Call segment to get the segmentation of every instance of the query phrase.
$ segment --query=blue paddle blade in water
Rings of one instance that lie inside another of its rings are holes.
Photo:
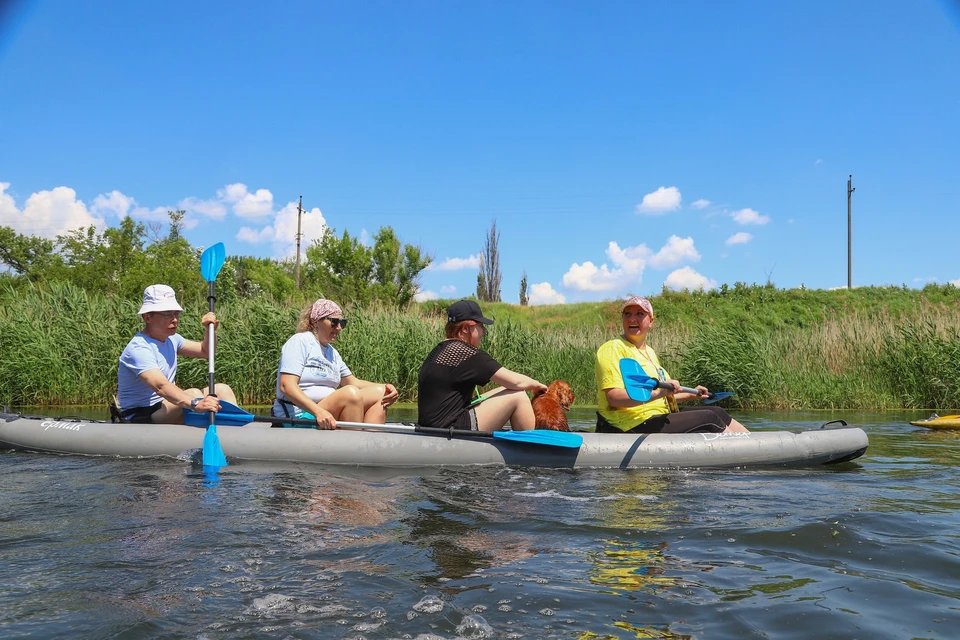
[[[573,433],[550,430],[527,430],[525,431],[495,431],[492,435],[494,439],[499,439],[532,444],[570,448],[578,449],[582,444],[583,440],[581,435]]]
[[[225,248],[222,242],[213,245],[204,251],[201,256],[201,272],[202,276],[206,282],[214,282],[225,261]]]
[[[217,433],[215,424],[211,424],[208,428],[203,441],[202,463],[204,467],[220,467],[227,466],[227,460],[221,447]]]

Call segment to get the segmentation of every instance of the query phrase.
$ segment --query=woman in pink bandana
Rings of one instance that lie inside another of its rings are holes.
[[[332,344],[347,324],[342,310],[335,302],[321,298],[302,311],[296,332],[283,346],[278,372],[276,399],[272,411],[274,417],[315,418],[319,429],[335,429],[337,420],[349,422],[384,423],[386,419],[386,408],[397,400],[398,393],[394,385],[387,383],[376,383],[360,379],[353,375]]]

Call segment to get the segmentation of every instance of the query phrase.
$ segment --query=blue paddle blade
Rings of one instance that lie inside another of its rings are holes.
[[[494,431],[492,435],[494,439],[508,440],[515,442],[577,449],[582,445],[583,439],[581,435],[574,433],[549,430],[527,430],[523,431]]]
[[[221,447],[215,424],[211,424],[208,428],[203,441],[202,464],[206,467],[220,467],[227,466],[227,460]]]
[[[234,404],[221,400],[220,403],[220,410],[216,414],[216,424],[223,426],[243,426],[256,420],[256,416],[243,410]],[[200,413],[190,410],[184,410],[183,414],[184,418],[184,424],[191,426],[201,427],[205,427],[209,425],[209,413]]]
[[[210,282],[214,282],[225,261],[225,248],[222,242],[213,245],[205,250],[201,256],[201,274],[205,281]]]
[[[657,388],[658,382],[657,380],[646,375],[638,361],[630,358],[622,358],[619,363],[621,375],[623,379],[625,389],[629,397],[633,400],[640,402],[646,402],[650,400],[652,390]]]
[[[711,394],[708,398],[704,400],[704,404],[713,404],[721,401],[729,397],[736,395],[735,392],[717,392]]]

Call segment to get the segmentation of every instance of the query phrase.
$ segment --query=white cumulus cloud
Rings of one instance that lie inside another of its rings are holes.
[[[562,285],[570,290],[585,291],[608,291],[625,287],[631,284],[640,284],[647,259],[651,252],[644,244],[622,250],[616,242],[609,242],[606,254],[614,268],[604,264],[598,267],[589,261],[580,264],[574,263],[562,278]]]
[[[767,224],[770,220],[770,217],[763,215],[756,211],[750,208],[745,208],[730,214],[733,220],[739,224],[744,225],[752,224],[761,225]]]
[[[698,199],[691,204],[692,207],[696,209],[703,209],[711,205],[711,201],[704,199]]]
[[[743,244],[750,242],[753,238],[752,234],[745,232],[738,232],[728,238],[725,242],[726,245],[730,245]]]
[[[296,254],[296,241],[298,209],[298,203],[290,202],[276,213],[271,224],[259,229],[248,227],[242,227],[235,237],[240,241],[259,244],[270,243],[275,258],[294,258]],[[305,255],[306,248],[315,240],[321,239],[327,226],[324,216],[319,208],[314,208],[310,210],[304,210],[301,221],[301,257]]]
[[[441,262],[432,262],[425,270],[450,271],[468,269],[479,269],[480,263],[480,255],[472,255],[466,258],[448,258]]]
[[[218,198],[233,206],[233,212],[238,216],[244,218],[262,218],[273,212],[273,195],[268,189],[259,189],[252,193],[248,191],[247,186],[241,183],[235,183],[226,186],[217,192]]]
[[[581,291],[607,291],[618,287],[622,279],[619,270],[610,270],[605,263],[598,268],[590,260],[581,264],[575,262],[561,280],[564,286],[570,289]]]
[[[111,214],[117,218],[121,218],[126,217],[131,209],[137,205],[136,201],[117,190],[113,190],[108,194],[100,194],[94,200],[91,209],[95,213],[104,215]]]
[[[457,287],[453,285],[445,285],[440,287],[440,292],[445,295],[449,295],[454,293],[457,291]]]
[[[949,283],[955,287],[960,288],[960,279],[955,279],[957,280],[950,280]]]
[[[414,300],[417,302],[423,302],[429,300],[434,300],[439,298],[438,293],[431,291],[418,291],[414,296]]]
[[[663,284],[668,288],[676,291],[687,290],[704,290],[716,288],[717,283],[702,275],[689,267],[684,267],[670,273]]]
[[[696,262],[700,260],[701,256],[694,246],[694,242],[691,237],[681,238],[673,234],[668,240],[665,246],[661,249],[649,259],[649,264],[655,268],[668,268],[679,264],[683,262]]]
[[[275,238],[275,231],[271,224],[259,230],[244,226],[240,228],[236,236],[237,239],[243,242],[258,244],[265,242],[269,242]]]
[[[227,208],[221,200],[200,199],[193,197],[189,197],[182,200],[178,203],[178,208],[184,210],[189,214],[198,214],[218,221],[223,220],[227,212]]]
[[[0,186],[0,225],[12,227],[18,233],[52,239],[71,230],[92,225],[102,230],[106,225],[104,218],[89,211],[84,203],[77,199],[75,189],[63,186],[30,194],[21,210],[17,208],[14,198],[5,192],[10,187],[10,183],[2,182]]]
[[[565,296],[554,290],[548,281],[531,285],[530,294],[528,298],[528,304],[533,305],[563,304],[566,300]]]
[[[165,223],[169,222],[169,208],[163,206],[151,208],[139,206],[135,206],[129,213],[131,217],[149,222]],[[184,228],[189,229],[196,225],[196,220],[185,219],[184,224]]]
[[[664,214],[679,208],[682,201],[682,197],[678,188],[674,186],[666,187],[660,187],[654,192],[645,195],[641,203],[636,206],[637,213],[645,213],[655,215]]]

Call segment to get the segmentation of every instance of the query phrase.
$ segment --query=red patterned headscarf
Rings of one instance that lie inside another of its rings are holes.
[[[322,319],[335,314],[343,315],[342,309],[334,302],[330,300],[321,298],[315,301],[312,306],[310,316],[311,323],[315,324]]]

